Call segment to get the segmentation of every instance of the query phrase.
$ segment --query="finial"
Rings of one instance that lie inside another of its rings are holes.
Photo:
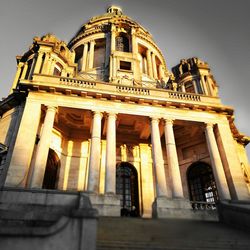
[[[116,15],[122,15],[122,9],[120,7],[112,5],[113,6],[111,6],[107,9],[107,13],[112,13]]]

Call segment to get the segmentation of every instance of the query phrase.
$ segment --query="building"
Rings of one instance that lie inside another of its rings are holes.
[[[89,22],[84,24],[68,44],[50,34],[40,37],[35,37],[32,45],[27,52],[17,58],[17,69],[10,95],[0,102],[0,149],[1,161],[0,183],[7,201],[21,200],[31,204],[26,194],[32,194],[32,203],[43,194],[64,195],[60,203],[63,207],[69,201],[68,194],[75,194],[79,191],[89,197],[93,206],[103,216],[139,216],[147,218],[154,216],[161,218],[176,217],[212,220],[217,219],[216,202],[221,201],[250,201],[250,175],[248,159],[244,147],[249,143],[250,138],[241,134],[234,125],[234,113],[233,108],[222,104],[218,94],[218,86],[207,63],[197,58],[184,59],[170,71],[161,52],[148,31],[139,24],[123,14],[119,7],[111,6],[104,15],[91,18]]]

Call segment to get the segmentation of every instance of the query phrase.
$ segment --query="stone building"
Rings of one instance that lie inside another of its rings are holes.
[[[68,44],[49,34],[39,37],[35,37],[32,46],[21,56],[17,56],[17,70],[9,96],[0,102],[0,182],[5,199],[12,202],[23,200],[28,203],[37,202],[36,194],[62,195],[61,205],[67,204],[70,194],[85,193],[90,199],[93,207],[97,209],[100,215],[107,216],[173,217],[213,219],[217,201],[250,201],[249,176],[249,165],[245,149],[250,139],[239,132],[234,123],[234,111],[232,107],[223,105],[218,94],[218,86],[207,63],[197,58],[182,59],[178,65],[169,70],[162,53],[149,32],[139,24],[124,14],[119,7],[112,6],[102,15],[91,18],[89,22],[84,24]],[[32,200],[25,199],[28,193]]]

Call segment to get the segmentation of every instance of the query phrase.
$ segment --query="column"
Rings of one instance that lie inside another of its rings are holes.
[[[221,155],[222,161],[225,171],[226,177],[228,181],[229,191],[230,189],[231,198],[235,200],[249,200],[250,196],[248,190],[242,171],[241,166],[241,162],[236,147],[236,143],[233,137],[228,120],[225,117],[225,121],[217,124],[216,138],[217,140],[219,151]]]
[[[157,69],[156,62],[156,57],[154,53],[152,53],[152,59],[153,73],[153,77],[156,79],[158,79]]]
[[[49,71],[49,75],[53,75],[56,62],[54,58],[51,58],[51,61]]]
[[[144,72],[142,73],[145,73],[147,75],[148,74],[148,70],[147,61],[146,57],[143,57],[144,68]]]
[[[192,83],[196,94],[199,94],[199,92],[196,85],[196,81],[194,80],[192,80]]]
[[[151,51],[148,49],[146,53],[147,61],[148,73],[149,77],[153,78],[153,74],[152,63]]]
[[[138,51],[138,45],[136,39],[136,32],[134,28],[131,29],[132,41],[132,51],[134,55],[137,55]]]
[[[173,197],[178,198],[184,198],[182,183],[177,154],[175,141],[173,127],[173,121],[169,119],[165,119],[165,136],[166,146],[167,156],[168,166],[169,168],[172,181],[172,193]]]
[[[45,59],[44,66],[42,70],[42,73],[48,75],[50,73],[50,69],[52,61],[51,55],[48,53],[46,53]]]
[[[107,127],[107,131],[106,140],[107,142],[106,147],[106,166],[105,187],[105,193],[116,193],[116,114],[112,113],[108,113]]]
[[[25,63],[19,62],[17,66],[17,69],[15,77],[11,88],[10,93],[11,94],[16,87],[21,74],[21,72],[22,68],[24,64]]]
[[[181,90],[184,94],[186,91],[184,82],[182,85],[181,83]]]
[[[115,51],[116,49],[116,41],[115,43],[116,35],[116,28],[114,24],[112,24],[111,31],[111,53]]]
[[[209,95],[208,88],[207,89],[207,84],[204,79],[204,76],[202,75],[200,76],[202,84],[204,90],[204,94],[207,95]]]
[[[230,195],[225,175],[222,163],[216,141],[213,129],[213,124],[208,123],[205,130],[206,138],[211,161],[214,175],[218,191],[219,197],[221,200],[230,199]]]
[[[159,78],[160,80],[163,79],[164,73],[162,64],[160,64],[159,67]]]
[[[95,42],[93,39],[90,43],[89,58],[88,64],[89,62],[88,66],[90,70],[91,69],[93,68],[94,58],[94,50]]]
[[[40,120],[41,114],[41,104],[35,102],[27,97],[23,113],[20,113],[21,117],[19,117],[21,120],[15,141],[15,143],[10,161],[7,177],[5,184],[6,186],[21,187],[25,187],[31,160],[36,138],[36,136]]]
[[[152,117],[151,120],[151,138],[152,148],[153,164],[155,169],[156,179],[156,188],[157,196],[167,196],[166,176],[165,175],[164,163],[163,159],[161,143],[159,129],[159,122],[158,118]]]
[[[38,52],[38,57],[37,55],[36,63],[34,71],[34,74],[39,74],[40,73],[40,69],[42,64],[42,60],[43,54],[44,53]]]
[[[86,43],[85,42],[84,47],[82,58],[82,66],[81,71],[86,71],[87,64],[87,60],[88,48],[88,43]]]
[[[45,118],[41,135],[40,140],[37,147],[37,152],[36,157],[34,163],[34,168],[31,181],[31,187],[34,188],[42,188],[43,181],[44,177],[48,154],[52,135],[52,131],[56,112],[56,107],[50,106],[48,106]]]
[[[21,79],[25,79],[28,67],[28,63],[26,62],[25,61],[24,65],[21,77]]]
[[[101,127],[102,113],[96,110],[93,114],[93,121],[92,125],[91,142],[90,155],[89,166],[88,185],[87,189],[88,191],[98,193],[99,187],[99,174],[100,162],[101,142]]]

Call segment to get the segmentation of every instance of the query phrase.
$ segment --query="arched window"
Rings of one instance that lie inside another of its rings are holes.
[[[60,160],[58,156],[54,150],[50,149],[49,150],[48,157],[46,165],[45,173],[42,187],[45,189],[56,189],[57,187],[58,176],[60,167]]]
[[[190,199],[191,201],[206,202],[214,202],[218,200],[218,194],[215,181],[213,174],[212,169],[208,164],[202,162],[198,162],[193,164],[192,164],[189,168],[187,172],[187,177],[189,189]]]
[[[127,162],[123,162],[117,165],[116,174],[116,192],[120,197],[121,212],[121,216],[130,216],[135,217],[139,215],[139,207],[138,186],[138,179],[137,172],[134,166],[131,164]]]
[[[57,63],[56,62],[56,66],[55,64],[53,75],[57,76],[61,76],[62,68],[63,68],[61,64]]]
[[[127,34],[119,34],[116,38],[116,49],[117,51],[128,52],[130,51],[129,40],[129,38],[125,35]]]

